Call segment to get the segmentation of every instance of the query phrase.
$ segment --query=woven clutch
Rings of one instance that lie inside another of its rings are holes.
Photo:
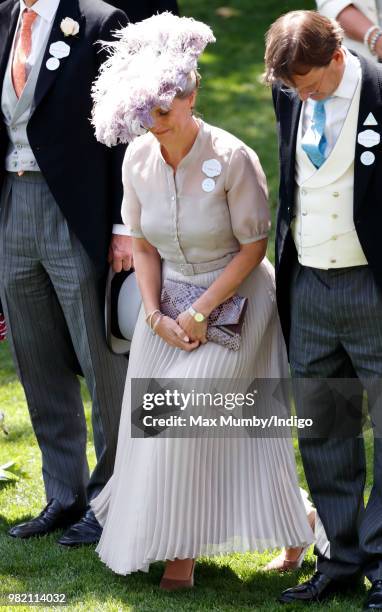
[[[207,335],[207,339],[235,351],[239,350],[241,342],[241,334],[246,310],[248,302],[247,298],[236,295],[234,295],[223,303],[213,310],[208,319]],[[166,279],[163,284],[161,296],[161,312],[175,321],[179,314],[185,311],[205,292],[206,288],[197,286],[184,282]]]

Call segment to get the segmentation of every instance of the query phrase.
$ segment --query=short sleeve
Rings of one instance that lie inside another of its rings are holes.
[[[316,1],[318,11],[323,15],[327,17],[336,19],[339,14],[348,6],[349,6],[353,3],[348,0],[318,0]]]
[[[233,232],[239,243],[245,244],[257,241],[267,237],[270,229],[270,216],[268,204],[268,193],[266,179],[259,160],[255,152],[248,147],[243,146],[234,151],[230,160],[226,180],[227,203],[229,207]]]
[[[129,145],[124,158],[122,169],[123,193],[122,209],[121,211],[122,219],[127,229],[127,234],[135,238],[143,238],[144,236],[141,229],[141,205],[132,183],[131,170],[131,165],[130,161],[132,156],[133,145]]]

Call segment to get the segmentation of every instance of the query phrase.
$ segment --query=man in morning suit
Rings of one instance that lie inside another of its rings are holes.
[[[317,386],[319,379],[353,380],[367,390],[371,416],[374,423],[374,483],[367,505],[363,503],[366,463],[362,435],[342,435],[341,427],[330,434],[300,438],[300,448],[308,484],[328,541],[317,539],[317,570],[310,580],[284,592],[279,599],[284,603],[320,601],[329,595],[359,583],[358,577],[365,574],[372,583],[364,609],[382,609],[382,458],[380,384],[382,373],[382,268],[381,245],[382,210],[382,70],[377,64],[349,52],[342,44],[343,33],[338,23],[313,11],[295,11],[278,18],[267,34],[265,80],[273,85],[273,97],[279,132],[280,156],[280,199],[277,224],[276,266],[277,298],[282,325],[289,352],[292,375],[298,389],[298,378]],[[332,404],[313,396],[316,422],[324,430],[341,404],[344,414],[355,421],[355,431],[360,432],[361,413],[349,413],[359,405],[360,394],[334,403],[334,392],[324,395]],[[302,395],[297,393],[297,412],[304,414]]]
[[[38,517],[10,528],[10,536],[22,538],[42,535],[63,527],[68,528],[58,542],[67,546],[97,542],[101,529],[88,505],[90,499],[98,493],[112,474],[126,370],[126,357],[111,354],[105,342],[102,307],[107,259],[119,270],[130,266],[129,239],[120,233],[122,192],[121,173],[124,146],[111,150],[97,143],[89,119],[91,115],[91,86],[104,55],[95,43],[99,40],[111,40],[111,32],[127,23],[124,13],[99,0],[6,0],[0,7],[0,82],[1,86],[0,147],[0,296],[5,315],[14,362],[24,389],[33,426],[42,454],[42,471],[48,504]],[[90,477],[86,456],[86,424],[77,374],[81,370],[84,376],[92,399],[92,422],[97,463]]]

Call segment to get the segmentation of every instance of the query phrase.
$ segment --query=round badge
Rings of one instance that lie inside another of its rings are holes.
[[[214,190],[215,186],[215,181],[211,178],[206,178],[202,183],[202,187],[205,192],[211,192]]]
[[[47,69],[53,71],[58,69],[60,65],[60,60],[54,57],[52,57],[48,59],[46,63],[46,67],[49,68]]]
[[[375,159],[375,154],[370,151],[366,151],[360,156],[361,163],[367,166],[368,166],[374,163]]]
[[[203,162],[202,169],[203,173],[207,175],[208,177],[212,178],[220,175],[222,170],[222,168],[221,164],[218,160],[214,159],[210,159]]]
[[[370,148],[375,146],[379,144],[381,139],[380,134],[373,130],[369,129],[363,131],[358,134],[358,143],[365,147]]]

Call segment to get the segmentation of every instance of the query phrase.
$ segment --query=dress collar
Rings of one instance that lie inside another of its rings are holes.
[[[179,168],[184,168],[187,164],[198,156],[206,134],[208,130],[207,124],[202,120],[198,117],[197,121],[199,128],[197,135],[193,144],[191,148],[188,152],[183,158],[178,165],[177,172]],[[159,141],[156,139],[158,153],[162,161],[166,166],[171,167],[165,160],[162,154],[160,145]]]

